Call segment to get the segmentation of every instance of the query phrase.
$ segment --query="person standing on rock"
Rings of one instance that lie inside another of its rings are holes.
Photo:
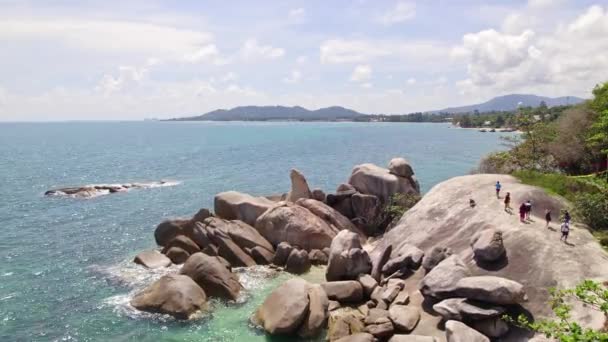
[[[500,195],[501,185],[499,181],[497,181],[495,186],[496,192],[497,199],[498,198],[500,198]]]
[[[526,220],[530,220],[531,211],[532,209],[532,205],[530,200],[528,200],[525,204],[525,218]]]
[[[562,224],[561,229],[562,235],[560,239],[561,242],[562,240],[567,243],[567,239],[569,234],[569,222],[566,221]]]
[[[545,212],[546,228],[549,228],[550,223],[552,219],[551,216],[551,211],[550,209],[546,209]]]
[[[509,213],[511,212],[510,202],[511,198],[510,196],[510,192],[507,192],[506,196],[504,200],[505,211]]]
[[[519,208],[520,220],[520,222],[525,223],[526,211],[526,204],[524,203],[522,203]]]
[[[571,220],[571,217],[568,211],[569,210],[565,210],[564,217],[564,222],[567,222],[569,224]]]

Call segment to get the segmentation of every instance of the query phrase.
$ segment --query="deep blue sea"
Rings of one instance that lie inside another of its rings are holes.
[[[114,122],[110,123],[2,123],[0,129],[0,341],[246,341],[266,340],[265,336],[248,325],[248,317],[271,290],[289,276],[270,277],[265,268],[240,273],[246,288],[242,304],[215,303],[213,312],[191,322],[178,322],[163,316],[137,313],[127,304],[131,295],[160,276],[161,272],[149,272],[131,262],[137,251],[154,247],[153,230],[163,218],[193,215],[200,207],[212,207],[214,193],[233,189],[258,195],[286,192],[289,188],[289,169],[296,168],[303,172],[311,186],[331,191],[347,179],[354,164],[370,162],[385,166],[393,156],[403,156],[411,161],[424,192],[442,180],[468,173],[483,155],[501,148],[499,133],[481,133],[474,130],[455,129],[446,124],[363,123],[229,123]],[[175,186],[136,190],[86,200],[43,196],[46,189],[95,183],[119,183],[152,181],[173,180],[180,183]],[[323,277],[317,269],[306,277]]]

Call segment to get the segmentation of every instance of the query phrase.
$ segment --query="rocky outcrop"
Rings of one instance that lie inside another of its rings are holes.
[[[196,253],[189,257],[181,269],[181,273],[188,276],[194,280],[209,296],[232,300],[236,300],[242,288],[237,276],[228,270],[222,262],[218,258],[207,255],[203,253]]]
[[[255,323],[263,327],[265,331],[273,335],[278,334],[296,334],[302,323],[307,317],[309,310],[309,293],[310,285],[305,281],[298,278],[294,278],[284,283],[272,292],[258,309],[253,319]]]
[[[375,235],[378,222],[375,221],[382,209],[380,200],[376,196],[367,194],[355,193],[351,198],[352,212],[354,217],[365,230],[366,235]]]
[[[415,270],[419,268],[421,263],[424,256],[424,252],[415,246],[405,243],[404,243],[392,252],[391,257],[382,268],[382,273],[387,276],[388,276],[400,270]]]
[[[103,195],[119,193],[128,191],[132,189],[137,189],[152,188],[178,185],[180,183],[173,181],[157,181],[159,182],[137,183],[113,184],[97,184],[74,187],[68,187],[53,189],[46,191],[44,195],[47,196],[62,196],[85,199]]]
[[[185,234],[185,228],[190,222],[190,220],[182,219],[175,219],[173,220],[167,220],[160,223],[155,230],[154,235],[156,242],[159,246],[164,246],[171,240],[177,236]]]
[[[171,260],[167,257],[156,250],[147,250],[140,253],[134,258],[134,262],[143,266],[147,268],[153,269],[167,267],[171,265]]]
[[[394,325],[396,330],[402,332],[410,332],[415,328],[419,321],[421,316],[418,308],[412,306],[396,305],[392,305],[389,310],[389,316]]]
[[[485,336],[477,331],[462,323],[457,321],[450,320],[446,322],[445,326],[447,342],[490,342],[490,339]]]
[[[286,263],[289,256],[294,249],[293,248],[289,243],[285,242],[282,242],[277,245],[276,251],[273,258],[272,263],[278,266],[284,266]]]
[[[361,236],[365,235],[347,218],[331,207],[319,201],[311,199],[300,199],[295,203],[307,209],[315,215],[320,218],[333,228],[331,229],[336,233],[343,230],[347,230],[358,234]]]
[[[337,301],[343,303],[355,303],[363,301],[363,289],[361,284],[357,281],[333,281],[331,282],[322,283],[321,285],[327,295],[329,299]]]
[[[231,220],[240,220],[254,227],[257,218],[277,203],[263,197],[256,197],[246,194],[234,191],[229,191],[217,194],[214,199],[214,210],[216,215],[224,219]]]
[[[206,308],[206,295],[202,288],[197,285],[189,276],[172,274],[164,276],[133,297],[130,303],[132,306],[139,310],[157,313],[168,314],[179,319],[188,319],[193,313]]]
[[[325,202],[326,200],[326,196],[325,192],[321,189],[314,189],[312,192],[312,199],[322,202]]]
[[[295,203],[299,199],[308,199],[312,198],[312,194],[309,187],[307,182],[303,174],[299,171],[293,168],[290,173],[291,185],[291,189],[286,197],[286,201]]]
[[[328,255],[326,255],[323,251],[316,249],[310,250],[309,257],[311,264],[316,265],[326,265],[328,262]]]
[[[438,264],[453,254],[450,248],[438,246],[434,246],[430,252],[425,254],[423,259],[422,266],[428,273],[432,269]]]
[[[375,196],[384,204],[388,203],[392,196],[398,193],[405,194],[419,194],[417,182],[410,177],[403,177],[392,174],[388,170],[372,164],[362,164],[354,167],[348,182],[360,193]]]
[[[448,292],[453,291],[457,282],[463,278],[471,275],[469,268],[461,259],[458,255],[452,255],[441,262],[426,275],[423,279],[420,286],[420,290],[424,295],[439,298],[443,298]]]
[[[255,223],[255,227],[261,235],[275,246],[281,242],[287,242],[292,245],[296,245],[308,251],[312,249],[321,249],[330,245],[332,240],[336,233],[328,224],[304,207],[287,202],[281,202],[270,208],[259,217]]]
[[[360,338],[370,338],[367,336],[372,334],[365,334],[365,336],[361,336],[365,327],[363,323],[364,317],[360,311],[356,309],[348,307],[343,307],[338,309],[330,311],[328,323],[328,330],[327,339],[330,341],[335,341],[339,339],[345,339],[350,342],[351,335]]]
[[[398,157],[399,158],[394,158],[390,160],[388,169],[391,174],[398,176],[407,178],[413,176],[414,172],[412,167],[406,159]]]
[[[356,279],[359,274],[364,273],[370,273],[371,269],[371,261],[367,252],[363,250],[358,235],[349,231],[343,230],[334,238],[331,244],[328,265],[326,272],[326,279],[330,281]]]
[[[296,274],[301,274],[306,272],[310,269],[311,265],[308,254],[305,250],[299,250],[293,249],[290,254],[286,261],[285,270],[291,273]]]

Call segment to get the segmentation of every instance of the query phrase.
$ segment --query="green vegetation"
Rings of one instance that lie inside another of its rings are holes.
[[[608,318],[608,288],[603,284],[590,280],[585,280],[575,287],[570,289],[563,289],[559,290],[554,288],[550,289],[551,298],[550,303],[556,319],[552,320],[542,320],[531,322],[525,315],[521,315],[515,320],[508,316],[502,317],[507,321],[520,326],[543,334],[549,338],[554,338],[561,342],[603,342],[608,341],[608,333],[605,328],[600,330],[596,330],[583,327],[576,322],[572,321],[571,313],[572,307],[571,301],[578,301],[591,310],[595,310],[604,314],[605,318]]]
[[[385,231],[393,227],[406,211],[413,207],[421,198],[421,196],[416,194],[407,194],[397,193],[390,197],[389,202],[382,207],[374,222],[371,222],[370,225],[374,231],[381,232]]]

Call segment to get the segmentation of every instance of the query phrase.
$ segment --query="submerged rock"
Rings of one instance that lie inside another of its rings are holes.
[[[188,319],[193,313],[206,308],[206,295],[202,288],[195,283],[190,277],[184,275],[170,274],[162,277],[142,291],[134,296],[130,303],[134,307],[139,310],[157,313],[168,314],[180,319]]]

